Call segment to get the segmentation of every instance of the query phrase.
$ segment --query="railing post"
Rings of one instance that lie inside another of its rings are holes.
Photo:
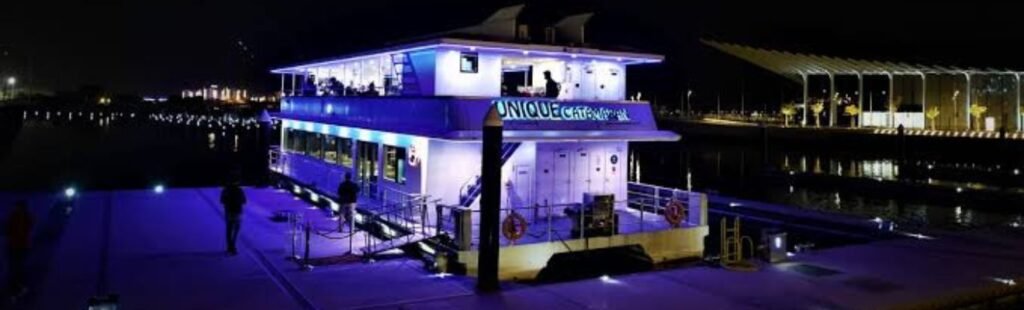
[[[547,234],[548,242],[552,242],[552,233],[553,235],[552,226],[552,205],[547,201],[549,200],[545,199],[545,204],[547,208]]]
[[[303,258],[302,269],[311,269],[309,263],[310,250],[311,226],[308,220],[305,227],[305,246]]]

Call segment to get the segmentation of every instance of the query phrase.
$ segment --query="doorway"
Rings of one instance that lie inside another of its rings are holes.
[[[357,143],[357,163],[358,181],[367,192],[371,194],[376,192],[376,188],[378,177],[379,156],[378,151],[378,143],[359,141]]]

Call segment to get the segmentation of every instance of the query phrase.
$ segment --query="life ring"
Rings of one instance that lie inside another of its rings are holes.
[[[664,215],[667,222],[674,228],[679,227],[681,222],[685,221],[686,217],[684,213],[684,206],[681,201],[674,198],[665,204]]]
[[[506,217],[502,224],[502,235],[513,244],[525,234],[527,230],[527,223],[526,219],[517,213],[513,212]]]

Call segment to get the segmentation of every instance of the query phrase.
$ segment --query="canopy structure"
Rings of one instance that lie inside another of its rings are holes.
[[[971,129],[971,103],[978,98],[972,94],[972,77],[981,76],[1002,76],[1011,77],[1015,83],[1012,89],[1015,97],[1002,105],[1014,104],[998,109],[1007,115],[1000,122],[1004,126],[1013,126],[1019,131],[1024,120],[1020,108],[1021,76],[1024,72],[1010,69],[979,68],[971,67],[964,68],[952,66],[913,64],[898,62],[856,59],[774,50],[708,40],[701,40],[704,44],[725,53],[747,61],[755,65],[803,84],[803,117],[805,126],[808,112],[808,75],[824,75],[828,77],[830,88],[829,98],[824,98],[829,105],[826,111],[828,118],[828,126],[835,126],[837,121],[837,101],[828,99],[836,98],[835,75],[855,75],[858,80],[857,106],[863,110],[863,75],[883,75],[889,78],[888,102],[893,102],[894,90],[893,80],[895,76],[920,76],[920,101],[913,104],[921,104],[921,113],[928,111],[927,100],[945,99],[941,94],[929,93],[928,81],[936,79],[936,75],[952,76],[958,78],[962,77],[966,85],[963,89],[963,103],[955,102],[951,103],[954,114],[957,118],[946,123],[959,122],[960,124],[943,125],[952,129]],[[924,126],[926,121],[922,114],[919,126]],[[896,121],[888,121],[888,127],[895,127]],[[953,95],[953,100],[957,101],[957,96]]]

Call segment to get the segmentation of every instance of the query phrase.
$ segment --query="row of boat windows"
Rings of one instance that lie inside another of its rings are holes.
[[[355,169],[357,180],[363,181],[376,182],[378,177],[378,143],[356,141],[350,138],[337,137],[318,133],[287,129],[282,145],[285,151],[301,154],[322,160],[327,163]],[[385,180],[401,184],[406,182],[405,169],[405,161],[407,150],[403,147],[384,145],[383,176]]]

